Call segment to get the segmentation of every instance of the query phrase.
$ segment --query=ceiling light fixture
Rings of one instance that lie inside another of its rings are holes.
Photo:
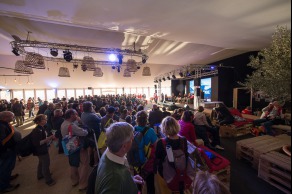
[[[142,63],[145,64],[147,62],[148,56],[144,54],[143,56],[142,54]]]
[[[69,50],[65,50],[64,52],[63,50],[63,56],[66,61],[69,62],[73,59],[72,54]]]
[[[55,57],[59,56],[58,55],[58,49],[52,48],[50,50],[50,54]]]
[[[118,63],[121,65],[123,62],[123,55],[122,54],[118,54],[117,56],[118,60]]]
[[[176,79],[176,77],[173,73],[172,78],[175,79]]]
[[[19,50],[17,48],[13,48],[12,50],[12,54],[13,53],[17,56],[21,55],[19,54]]]
[[[148,68],[147,66],[143,68],[142,76],[151,76],[151,72],[149,66]]]
[[[180,77],[183,77],[183,73],[181,72],[179,72]]]

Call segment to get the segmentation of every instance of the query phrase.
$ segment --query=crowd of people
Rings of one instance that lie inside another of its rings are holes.
[[[27,108],[27,104],[22,106],[26,107],[29,112],[29,117],[34,117],[33,121],[36,125],[32,133],[35,150],[33,154],[38,157],[37,175],[36,176],[38,180],[44,179],[48,186],[54,186],[58,180],[54,180],[50,171],[50,158],[48,150],[48,146],[54,141],[59,142],[58,154],[62,154],[64,151],[61,145],[62,138],[70,133],[83,139],[83,148],[76,152],[68,156],[68,162],[71,170],[70,175],[72,186],[78,186],[80,191],[86,191],[88,184],[88,179],[91,168],[99,163],[99,167],[97,172],[96,193],[100,194],[112,190],[118,193],[133,193],[137,188],[135,183],[144,184],[145,180],[148,193],[155,194],[154,176],[158,171],[163,178],[163,176],[160,165],[163,159],[163,152],[159,142],[161,138],[173,139],[175,145],[175,140],[179,137],[183,137],[191,143],[197,146],[196,140],[199,138],[203,139],[205,145],[213,149],[224,149],[220,144],[219,133],[219,129],[207,122],[207,118],[201,107],[195,112],[181,108],[177,109],[172,113],[163,108],[162,112],[157,104],[154,103],[151,110],[145,110],[145,103],[134,95],[109,95],[92,97],[87,96],[76,99],[57,98],[51,103],[46,101],[42,101],[35,117],[32,109]],[[5,129],[1,127],[1,156],[0,191],[8,192],[16,189],[19,185],[10,185],[9,178],[15,165],[16,154],[13,148],[16,145],[17,141],[10,137],[14,135],[14,127],[10,124],[17,116],[11,109],[7,108],[0,113],[0,118],[1,124],[5,125]],[[126,161],[124,157],[129,150],[132,144],[134,131],[143,131],[145,127],[149,128],[145,134],[143,143],[151,145],[155,150],[142,169],[134,170],[134,179],[128,174]],[[90,138],[93,132],[98,139],[102,131],[106,132],[107,142],[107,147],[98,150],[102,156],[100,161],[98,158],[95,145]],[[27,102],[39,103],[30,98]],[[3,156],[10,153],[14,153],[8,158]],[[9,163],[9,169],[2,165]],[[213,136],[211,143],[209,139],[210,134]],[[19,101],[16,99],[12,107]],[[113,184],[112,180],[116,180]],[[9,144],[5,142],[8,140]]]

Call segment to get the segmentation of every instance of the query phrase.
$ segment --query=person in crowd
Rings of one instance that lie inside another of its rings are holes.
[[[131,124],[132,126],[136,126],[137,125],[136,118],[136,113],[138,113],[134,110],[132,111],[131,120]]]
[[[252,108],[249,106],[248,106],[243,110],[240,112],[243,114],[247,114],[252,115]]]
[[[34,109],[35,105],[33,100],[30,98],[29,98],[27,102],[26,108],[29,112],[29,118],[34,117]]]
[[[163,118],[163,114],[162,112],[157,105],[158,104],[153,104],[152,110],[150,111],[149,116],[149,124],[151,128],[152,126],[152,128],[160,125],[161,122]]]
[[[126,122],[125,118],[126,118],[127,115],[128,117],[128,111],[126,108],[122,110],[119,120],[119,122]]]
[[[220,125],[228,124],[232,124],[234,122],[234,118],[233,116],[228,109],[224,104],[220,103],[219,106],[220,107],[215,108],[216,113],[217,115],[217,119]]]
[[[163,118],[164,118],[168,116],[171,116],[171,113],[166,110],[166,107],[164,107],[162,108]]]
[[[10,111],[4,111],[0,112],[0,193],[10,192],[18,188],[20,184],[11,184],[10,181],[13,180],[18,177],[18,174],[12,175],[11,175],[13,170],[15,167],[16,159],[16,155],[15,148],[16,142],[14,138],[13,138],[15,134],[15,131],[10,122],[12,122],[14,118],[14,113]]]
[[[54,135],[51,135],[47,137],[44,126],[46,125],[47,121],[47,116],[43,114],[41,114],[36,116],[36,117],[33,121],[36,125],[36,126],[33,130],[31,135],[32,143],[34,147],[33,155],[38,157],[37,177],[38,181],[44,178],[46,183],[48,186],[52,186],[56,184],[56,181],[52,179],[50,169],[50,158],[48,150],[48,145],[55,139]]]
[[[136,184],[143,184],[143,178],[139,175],[132,176],[127,166],[126,153],[131,149],[133,138],[133,128],[130,124],[123,122],[116,122],[109,127],[106,132],[107,142],[108,148],[102,156],[98,167],[97,174],[95,189],[95,194],[110,194],[108,193],[117,194],[138,194],[138,188]]]
[[[47,123],[45,129],[46,127],[46,131],[49,136],[50,134],[51,136],[53,127],[52,123],[52,119],[54,115],[54,111],[55,107],[54,103],[49,103],[48,107],[46,111],[44,113],[47,117]]]
[[[55,131],[55,137],[58,138],[58,152],[59,154],[64,153],[62,145],[62,137],[63,139],[61,132],[61,126],[64,121],[63,114],[63,113],[62,109],[57,109],[55,110],[54,111],[54,117],[52,117],[52,124],[53,128]]]
[[[106,108],[105,107],[101,107],[99,110],[99,113],[101,117],[105,116],[106,114]]]
[[[265,131],[266,134],[270,135],[274,135],[272,130],[271,126],[274,125],[280,124],[282,120],[284,117],[284,115],[282,111],[282,108],[278,102],[279,101],[275,101],[271,104],[273,105],[268,106],[266,111],[270,111],[267,113],[266,112],[267,116],[265,118],[259,119],[253,121],[253,125],[256,126],[262,125],[264,127]],[[267,110],[270,109],[272,110]]]
[[[193,194],[231,194],[230,192],[223,184],[218,178],[216,175],[212,174],[207,171],[198,171],[196,175],[196,177],[193,183]]]
[[[194,114],[194,118],[193,121],[195,125],[195,129],[197,136],[204,140],[204,145],[212,149],[216,148],[217,149],[223,150],[225,149],[221,146],[219,132],[219,127],[213,126],[210,119],[209,122],[208,121],[209,118],[206,117],[203,106],[199,106],[198,109],[198,111]],[[211,143],[209,140],[208,134],[209,132],[212,136],[213,141]]]
[[[87,149],[82,149],[73,153],[69,155],[69,164],[71,168],[71,177],[72,185],[73,187],[78,185],[79,183],[79,190],[84,192],[87,188],[89,173],[90,168],[89,163],[89,157]],[[64,137],[69,134],[69,131],[68,131],[70,124],[72,128],[72,133],[75,137],[76,136],[84,137],[88,135],[88,131],[82,128],[81,128],[74,123],[76,121],[81,122],[81,120],[76,110],[72,109],[68,109],[65,113],[65,120],[61,126],[61,132],[63,137]]]
[[[169,116],[165,118],[164,118],[161,124],[161,128],[163,133],[166,135],[166,139],[167,145],[171,146],[172,150],[177,150],[183,148],[181,147],[185,147],[185,150],[182,151],[185,153],[186,157],[188,156],[187,147],[188,146],[182,146],[181,144],[183,141],[184,145],[187,145],[187,139],[184,137],[179,136],[178,134],[180,130],[180,126],[177,121],[173,117]],[[163,163],[167,155],[165,147],[161,138],[157,143],[155,152],[156,164],[155,168],[158,172],[161,177],[164,178],[163,173]]]
[[[39,111],[38,109],[37,115],[42,114],[46,113],[45,112],[48,108],[49,101],[48,103],[48,101],[44,101],[42,105],[40,106],[39,107]]]
[[[194,115],[192,111],[189,110],[185,110],[187,111],[184,111],[182,116],[181,119],[182,120],[179,120],[180,129],[179,134],[180,136],[184,136],[189,142],[196,146],[198,146],[196,142],[197,136],[196,138],[195,128],[192,122],[194,118]]]
[[[172,115],[170,115],[178,121],[180,120],[182,115],[184,111],[184,109],[182,108],[177,108],[179,109],[175,109]]]
[[[15,102],[12,106],[12,112],[14,113],[15,117],[17,123],[15,127],[22,126],[24,122],[23,121],[22,117],[23,115],[24,107],[20,102],[19,100],[15,100]]]
[[[94,130],[95,133],[96,135],[97,140],[100,134],[100,128],[101,120],[96,114],[93,108],[93,106],[92,102],[88,101],[84,101],[86,102],[83,102],[83,111],[84,111],[81,115],[81,120],[84,125],[89,128]]]
[[[147,188],[147,192],[150,194],[155,194],[154,181],[154,167],[153,169],[154,160],[155,156],[154,156],[154,152],[152,152],[153,154],[148,157],[146,162],[141,169],[141,172],[137,172],[135,173],[141,174],[144,180],[146,180]],[[143,137],[143,140],[139,146],[142,150],[146,145],[148,149],[154,149],[158,140],[157,134],[156,133],[153,128],[149,127],[149,128],[146,132]],[[133,130],[141,132],[147,127],[148,115],[146,111],[141,111],[137,112],[136,117],[137,127],[136,125]],[[147,153],[151,153],[151,151],[152,150],[147,150]]]

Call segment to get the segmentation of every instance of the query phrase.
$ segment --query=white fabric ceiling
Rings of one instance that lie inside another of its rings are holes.
[[[263,0],[259,1],[245,0],[232,1],[228,0],[213,1],[191,0],[159,0],[71,0],[51,0],[47,1],[33,0],[1,0],[0,5],[0,55],[12,55],[10,42],[14,40],[10,35],[15,35],[25,40],[27,36],[27,31],[31,31],[30,40],[59,43],[82,45],[109,48],[131,48],[136,42],[136,48],[140,48],[149,55],[148,66],[179,66],[191,64],[207,64],[250,51],[256,51],[268,46],[271,41],[271,37],[278,25],[286,26],[291,30],[291,0]],[[163,69],[154,73],[153,77],[166,72],[170,69]],[[15,64],[10,64],[13,69]]]

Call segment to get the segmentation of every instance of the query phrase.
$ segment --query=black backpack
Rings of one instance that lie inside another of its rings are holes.
[[[16,143],[16,152],[19,156],[24,157],[31,155],[34,151],[34,147],[32,143],[32,141],[31,134],[33,133],[29,133],[29,134]]]

